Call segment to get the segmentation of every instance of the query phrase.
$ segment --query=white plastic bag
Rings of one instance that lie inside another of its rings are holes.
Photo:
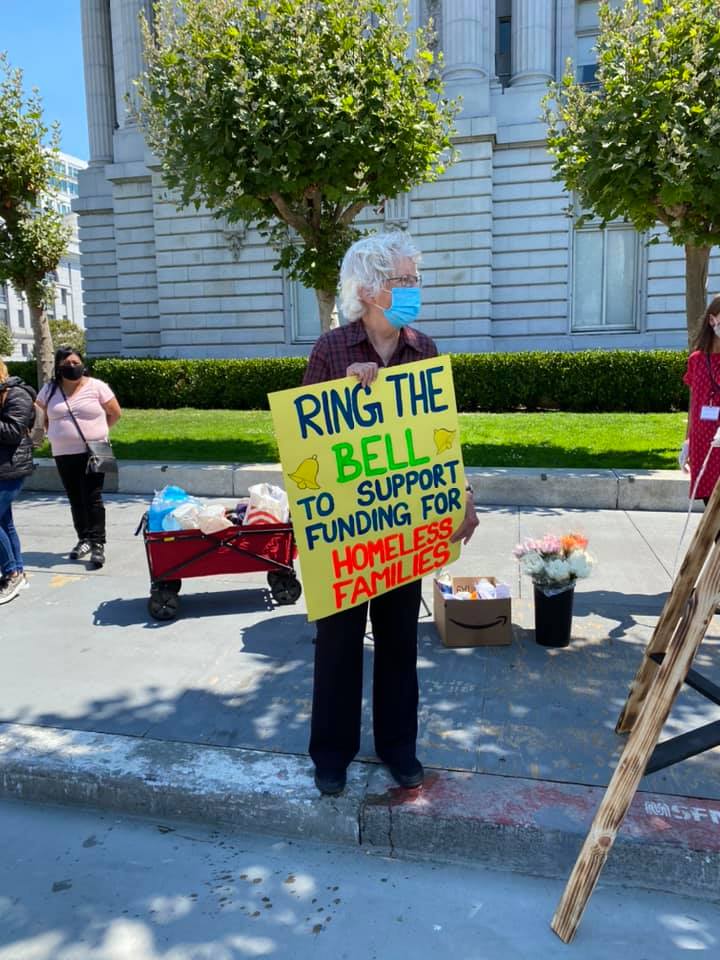
[[[282,488],[269,484],[263,483],[249,487],[249,503],[244,520],[244,525],[288,523],[289,517],[289,506],[286,492]]]
[[[197,525],[202,532],[206,534],[214,533],[232,526],[232,522],[227,518],[225,508],[223,504],[215,503],[203,503],[196,516]]]
[[[193,497],[188,497],[188,499],[179,504],[169,513],[164,516],[162,523],[162,529],[170,531],[174,530],[191,529],[198,529],[197,517],[202,502]]]

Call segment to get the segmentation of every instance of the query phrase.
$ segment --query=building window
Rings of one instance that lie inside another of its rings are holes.
[[[402,193],[393,198],[386,198],[384,202],[384,220],[387,227],[398,227],[404,230],[408,227],[410,216],[410,199],[408,193]]]
[[[426,27],[431,21],[432,31],[432,35],[429,48],[434,54],[438,54],[443,49],[441,0],[424,0],[419,11],[419,23]]]
[[[304,286],[299,281],[288,281],[286,286],[290,311],[291,329],[292,342],[314,342],[320,334],[321,328],[319,310],[315,291]]]
[[[24,308],[20,307],[18,310],[18,327],[24,329],[25,327],[25,319]]]
[[[511,36],[512,24],[511,14],[512,0],[496,0],[496,39],[495,72],[502,85],[506,86],[510,83],[512,72],[511,54],[512,40]]]
[[[576,40],[575,75],[578,82],[591,88],[595,88],[599,85],[596,78],[597,72],[597,54],[596,45],[599,28],[598,12],[599,6],[598,0],[578,0],[576,8]]]
[[[599,85],[597,78],[597,51],[596,47],[599,30],[599,0],[577,0],[576,9],[576,39],[575,74],[578,82],[595,90]],[[623,0],[610,0],[610,6],[615,8],[623,6]]]
[[[638,291],[640,280],[640,235],[630,226],[623,223],[611,224],[601,230],[596,223],[574,229],[573,239],[572,332],[584,332],[603,329],[634,330],[637,326]]]
[[[592,89],[596,89],[599,85],[597,78],[597,53],[595,45],[597,35],[591,36],[578,36],[576,47],[576,78],[578,82]]]
[[[21,352],[23,359],[27,359],[29,355],[29,351],[28,344],[26,343],[22,343],[21,346]]]

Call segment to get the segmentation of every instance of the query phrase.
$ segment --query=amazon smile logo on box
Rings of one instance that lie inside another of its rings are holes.
[[[456,599],[451,595],[446,597],[435,580],[433,587],[434,622],[444,646],[457,648],[511,644],[512,638],[511,603],[510,598],[476,600]],[[471,591],[480,577],[452,577],[452,594],[461,591]],[[492,583],[496,582],[494,577],[482,577]]]

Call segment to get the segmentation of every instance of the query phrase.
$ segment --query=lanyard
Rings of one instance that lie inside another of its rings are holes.
[[[710,355],[706,353],[705,357],[709,379],[712,387],[711,396],[720,395],[720,384],[717,383],[714,377],[712,372],[712,368],[710,359]]]

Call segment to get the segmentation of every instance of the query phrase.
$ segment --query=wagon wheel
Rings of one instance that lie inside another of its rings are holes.
[[[151,592],[155,592],[167,590],[176,594],[180,592],[182,585],[182,579],[171,579],[169,580],[153,580],[151,584]]]
[[[148,609],[150,614],[154,619],[162,621],[168,621],[174,619],[177,615],[179,604],[177,593],[170,589],[152,589],[148,604]]]
[[[282,605],[293,604],[298,600],[302,592],[301,584],[293,574],[277,573],[268,574],[268,580],[272,596],[277,603]]]

